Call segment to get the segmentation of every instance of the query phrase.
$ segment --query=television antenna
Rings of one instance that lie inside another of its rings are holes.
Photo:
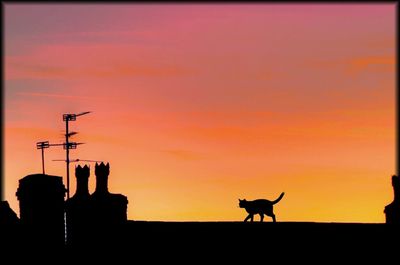
[[[50,146],[49,141],[40,141],[42,142],[37,142],[36,145],[37,149],[41,149],[42,151],[41,150],[42,158],[42,170],[43,174],[45,174],[44,157],[44,150],[45,148],[49,148]]]
[[[69,185],[69,163],[71,162],[69,158],[69,149],[76,149],[77,145],[83,143],[79,143],[69,142],[69,138],[77,133],[75,132],[69,132],[69,121],[76,121],[77,117],[85,115],[91,113],[91,111],[88,111],[77,114],[63,114],[63,120],[66,123],[65,140],[64,146],[63,146],[66,151],[66,160],[65,158],[66,165],[67,185],[67,199],[71,198],[70,197],[69,194],[70,190]]]
[[[50,147],[51,146],[63,146],[63,149],[66,149],[66,144],[64,143],[54,144],[50,144],[49,141],[40,141],[42,142],[37,142],[36,145],[37,149],[41,149],[42,159],[42,170],[43,174],[45,174],[44,151],[44,149],[46,149]],[[76,149],[76,146],[84,143],[69,142],[68,145],[70,148],[71,149]],[[65,161],[64,159],[63,161]]]

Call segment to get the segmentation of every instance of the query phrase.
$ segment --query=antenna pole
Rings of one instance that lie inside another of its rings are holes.
[[[41,149],[42,155],[42,166],[43,176],[45,173],[44,158],[44,148]]]
[[[71,198],[70,197],[69,192],[70,192],[69,181],[69,140],[68,142],[69,135],[68,118],[67,116],[66,123],[66,166],[67,184],[67,199]]]

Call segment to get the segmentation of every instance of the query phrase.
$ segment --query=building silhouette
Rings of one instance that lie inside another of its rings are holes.
[[[2,246],[2,255],[4,252],[4,248],[5,244],[11,248],[18,248],[21,244],[20,245],[21,237],[21,230],[20,221],[17,215],[11,208],[8,201],[0,201],[0,246]]]
[[[0,225],[14,225],[19,223],[19,219],[17,215],[11,208],[9,205],[8,201],[0,201]]]

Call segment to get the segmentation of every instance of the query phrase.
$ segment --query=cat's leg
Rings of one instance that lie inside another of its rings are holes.
[[[244,220],[244,222],[248,222],[246,221],[252,217],[252,216],[250,213]]]
[[[253,222],[254,215],[252,213],[251,218],[251,222]]]
[[[273,218],[273,222],[276,222],[276,219],[274,214],[272,214],[271,217]]]
[[[258,214],[260,215],[260,222],[263,222],[264,216],[264,214],[262,213]]]

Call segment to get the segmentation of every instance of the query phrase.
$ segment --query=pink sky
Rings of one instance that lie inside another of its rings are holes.
[[[19,209],[15,194],[20,177],[41,171],[40,152],[34,148],[37,141],[62,142],[63,129],[62,114],[92,110],[92,114],[80,118],[71,124],[71,129],[79,132],[74,139],[88,143],[71,152],[71,158],[102,160],[111,162],[110,191],[128,195],[128,219],[145,220],[241,220],[246,216],[242,209],[237,208],[237,198],[255,199],[260,198],[273,199],[285,190],[285,198],[275,207],[278,220],[305,221],[384,222],[383,207],[392,201],[391,175],[395,174],[395,4],[152,4],[5,4],[5,51],[4,196],[15,211]],[[65,177],[65,164],[50,160],[64,158],[63,149],[46,149],[46,169],[48,173]],[[75,179],[71,174],[71,196],[75,190]],[[94,187],[94,169],[89,184],[92,192]]]

